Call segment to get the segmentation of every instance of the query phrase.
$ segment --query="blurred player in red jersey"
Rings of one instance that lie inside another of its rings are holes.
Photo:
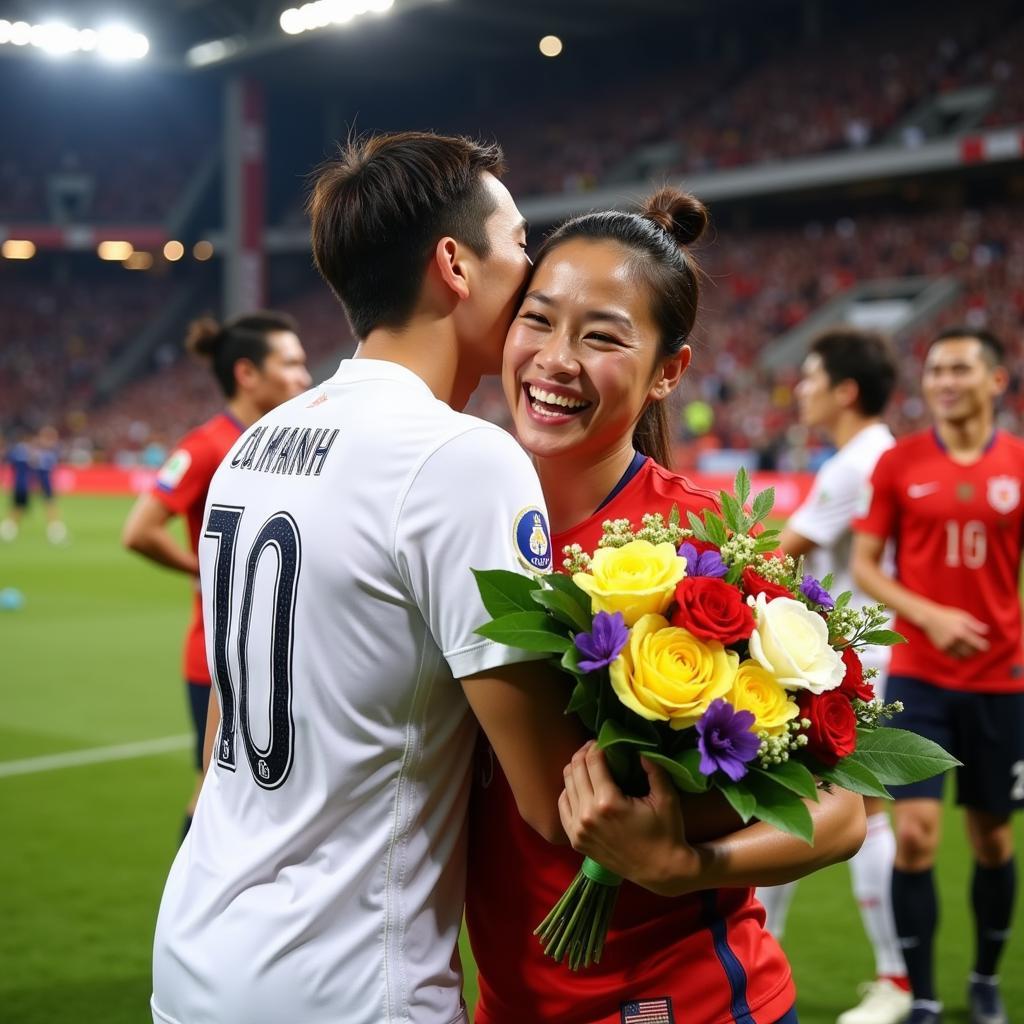
[[[1024,521],[1020,487],[1024,476],[1024,442],[995,428],[994,405],[1009,383],[1002,343],[990,333],[965,327],[946,330],[933,341],[925,360],[922,388],[935,428],[905,437],[878,460],[866,514],[856,522],[852,572],[861,588],[896,611],[895,626],[909,642],[893,649],[886,699],[902,701],[907,709],[894,723],[935,740],[964,762],[957,774],[957,802],[965,807],[967,834],[975,859],[971,896],[976,928],[976,957],[967,987],[971,1024],[1006,1024],[995,971],[1009,932],[1016,886],[1010,815],[1024,803],[1024,675],[1019,588]],[[894,788],[897,847],[892,893],[896,924],[914,995],[910,1024],[938,1024],[943,1010],[933,986],[933,939],[938,915],[933,866],[940,835],[942,776],[921,783]],[[882,568],[882,552],[890,537],[896,545],[895,575]]]
[[[849,566],[853,536],[851,527],[878,458],[896,442],[881,417],[898,378],[895,356],[882,337],[855,328],[839,327],[821,334],[811,345],[795,392],[802,425],[823,431],[838,450],[824,462],[806,499],[787,522],[779,541],[783,551],[795,557],[805,556],[805,569],[818,580],[833,574],[832,593],[853,592],[852,605],[859,608],[870,601],[852,582]],[[911,998],[891,908],[891,877],[896,844],[885,799],[866,798],[867,839],[849,864],[855,897],[875,956],[875,979],[861,986],[864,996],[858,1005],[840,1014],[836,1024],[897,1024],[908,1014]],[[766,908],[768,929],[781,940],[796,883],[758,890],[757,896]],[[872,683],[877,697],[884,699],[890,649],[881,646],[865,653],[863,663],[879,673]]]
[[[614,786],[600,752],[590,746],[567,767],[560,811],[573,845],[638,884],[623,883],[601,962],[576,975],[546,956],[532,931],[569,884],[579,868],[579,855],[547,844],[522,823],[510,787],[486,745],[482,745],[471,807],[466,914],[479,974],[478,1024],[617,1024],[644,1011],[647,1019],[705,1024],[736,1019],[758,1024],[794,1019],[795,992],[785,955],[764,927],[764,912],[750,887],[786,881],[852,854],[864,837],[864,816],[861,798],[837,789],[811,809],[816,818],[814,847],[759,823],[745,829],[717,797],[683,801],[662,773],[651,765],[649,796],[628,800]],[[715,504],[715,497],[667,469],[672,442],[663,401],[677,386],[691,359],[686,341],[697,313],[697,266],[685,249],[706,227],[707,210],[693,197],[667,189],[647,202],[645,214],[595,213],[569,222],[549,237],[506,343],[503,381],[521,443],[534,457],[551,517],[555,553],[570,543],[594,550],[606,519],[627,518],[637,525],[645,512],[699,511]]]
[[[191,323],[185,345],[191,353],[208,362],[227,401],[225,409],[184,437],[161,469],[151,492],[140,496],[123,525],[122,544],[158,564],[196,577],[193,615],[184,650],[184,674],[195,733],[197,780],[186,810],[183,834],[188,832],[202,779],[202,749],[212,682],[207,662],[198,579],[198,546],[208,488],[213,474],[242,431],[275,407],[306,390],[312,384],[294,320],[286,314],[262,310],[235,318],[222,325],[208,317]],[[182,546],[169,529],[169,520],[178,515],[186,517],[189,539],[188,549]]]

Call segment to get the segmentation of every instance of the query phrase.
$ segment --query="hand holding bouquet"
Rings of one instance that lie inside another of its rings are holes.
[[[509,646],[551,653],[575,683],[567,711],[575,712],[596,738],[617,783],[626,794],[642,795],[648,784],[639,756],[663,768],[680,791],[698,794],[717,788],[744,822],[757,818],[812,843],[813,823],[804,800],[817,800],[819,780],[871,796],[889,796],[884,786],[921,780],[957,764],[940,747],[914,734],[878,725],[902,708],[878,702],[857,653],[866,647],[902,642],[901,636],[887,629],[883,606],[851,609],[849,592],[832,599],[830,581],[804,576],[800,562],[777,555],[777,532],[760,528],[772,509],[773,491],[761,492],[746,512],[750,480],[741,469],[732,494],[721,492],[721,510],[689,515],[686,528],[675,509],[667,522],[660,514],[645,515],[638,531],[625,520],[607,522],[597,551],[566,548],[565,574],[533,579],[502,571],[475,572],[483,602],[493,619],[477,632]],[[574,969],[599,961],[620,879],[586,858],[579,874],[536,931],[548,953]]]

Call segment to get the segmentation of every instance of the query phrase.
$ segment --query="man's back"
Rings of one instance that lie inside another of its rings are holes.
[[[201,554],[208,655],[222,698],[224,721],[190,834],[171,871],[158,922],[154,966],[154,1010],[158,1020],[240,1022],[461,1021],[458,971],[451,965],[463,900],[465,802],[475,726],[456,678],[528,657],[482,640],[472,632],[485,619],[468,568],[519,566],[514,524],[524,510],[541,504],[540,488],[526,458],[508,435],[437,402],[420,378],[393,363],[354,359],[325,385],[275,410],[243,435],[212,481]]]

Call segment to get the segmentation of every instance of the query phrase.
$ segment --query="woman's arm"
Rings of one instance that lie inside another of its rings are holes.
[[[649,795],[639,798],[625,797],[612,779],[602,752],[592,743],[580,749],[564,771],[565,788],[558,803],[562,824],[574,849],[599,862],[602,866],[659,895],[677,896],[704,889],[772,885],[790,881],[852,856],[864,841],[866,821],[862,797],[837,787],[821,792],[819,802],[807,801],[814,828],[814,845],[760,822],[702,842],[690,842],[677,791],[659,766],[644,761],[650,784]],[[727,825],[728,818],[721,814],[712,826],[700,822],[691,830],[714,834]]]

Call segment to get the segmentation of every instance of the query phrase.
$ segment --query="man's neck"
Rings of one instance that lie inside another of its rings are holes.
[[[243,429],[249,427],[264,415],[264,410],[260,409],[246,395],[237,395],[227,403],[226,409],[228,413],[242,425]]]
[[[946,451],[954,461],[967,464],[976,460],[981,455],[991,439],[994,429],[994,420],[991,411],[962,421],[937,421],[934,427]]]
[[[596,456],[569,455],[561,457],[535,459],[535,464],[544,494],[553,533],[559,533],[577,525],[591,516],[616,485],[629,467],[634,455],[632,441],[629,437],[624,444],[613,450]]]
[[[852,411],[846,411],[839,418],[830,433],[833,442],[838,450],[844,447],[864,430],[881,423],[880,417],[868,417]]]
[[[458,344],[450,324],[435,320],[414,320],[400,331],[382,328],[372,331],[356,350],[355,358],[374,359],[396,363],[411,371],[424,381],[435,397],[457,410],[463,409],[480,381],[480,373],[472,371],[459,356]]]

